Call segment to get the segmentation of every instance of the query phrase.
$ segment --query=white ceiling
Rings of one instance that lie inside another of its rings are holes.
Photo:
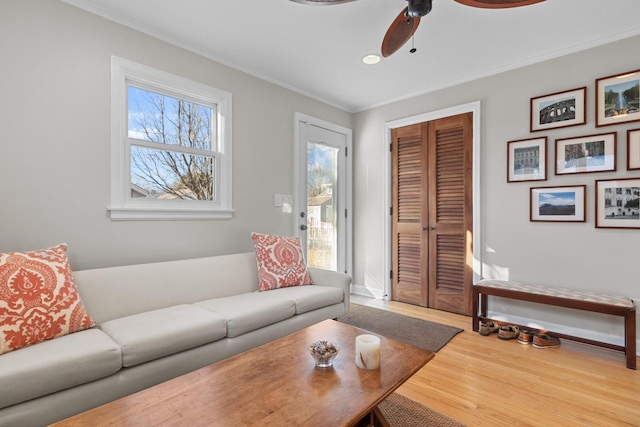
[[[553,0],[518,8],[496,10],[467,7],[452,0],[433,0],[433,11],[423,19],[415,35],[416,53],[410,53],[411,42],[393,55],[372,66],[364,65],[360,59],[367,54],[380,52],[381,41],[389,25],[406,5],[406,0],[363,0],[334,6],[310,6],[282,0],[64,0],[69,3],[256,76],[353,112],[446,87],[631,36],[640,34],[640,0]]]

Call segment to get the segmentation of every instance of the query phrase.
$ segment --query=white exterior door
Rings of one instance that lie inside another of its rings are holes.
[[[351,130],[300,114],[296,114],[297,139],[295,153],[296,163],[294,215],[295,234],[300,235],[308,266],[350,273],[351,267],[349,210],[351,205],[350,182],[350,175],[351,164],[349,154],[351,142]]]

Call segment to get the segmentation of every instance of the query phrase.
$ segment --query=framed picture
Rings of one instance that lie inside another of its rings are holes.
[[[639,213],[640,191],[640,178],[624,178],[626,179],[604,180],[598,180],[595,182],[596,190],[596,196],[595,211],[596,219],[595,228],[611,228],[640,229],[640,217]]]
[[[627,130],[627,170],[636,170],[640,169],[640,129]]]
[[[539,180],[543,181],[547,179],[546,175],[547,171],[546,157],[547,145],[547,137],[510,141],[507,144],[507,182],[511,182],[534,181]]]
[[[596,79],[596,127],[615,125],[629,122],[640,121],[639,90],[640,92],[640,70],[637,70],[629,72],[602,78]]]
[[[577,185],[579,186],[551,187],[536,187],[530,189],[530,222],[540,221],[555,222],[586,222],[586,185]]]
[[[531,98],[530,103],[530,131],[533,132],[557,128],[573,126],[586,124],[586,87],[583,87],[562,92]]]
[[[616,171],[616,154],[617,132],[608,133],[569,138],[559,139],[555,141],[556,160],[555,165],[555,175],[583,173],[611,171]]]

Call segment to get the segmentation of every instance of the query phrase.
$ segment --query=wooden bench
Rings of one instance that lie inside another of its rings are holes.
[[[487,300],[489,295],[518,300],[569,308],[625,317],[625,345],[623,346],[557,333],[545,330],[544,332],[553,336],[625,352],[627,368],[636,370],[636,307],[630,298],[612,295],[606,295],[589,292],[522,284],[517,282],[485,279],[473,285],[472,309],[473,317],[473,331],[477,331],[479,327],[479,321],[497,321],[487,318]],[[528,326],[516,325],[528,330],[537,330]]]

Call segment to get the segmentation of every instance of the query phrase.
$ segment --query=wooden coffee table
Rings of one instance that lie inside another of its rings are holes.
[[[369,332],[330,319],[261,346],[59,422],[54,426],[153,426],[157,425],[212,426],[323,426],[386,425],[376,406],[435,356],[434,353],[381,336],[381,368],[370,372],[355,366],[355,336]],[[310,343],[320,339],[333,341],[342,346],[332,368],[317,368],[307,349]]]

